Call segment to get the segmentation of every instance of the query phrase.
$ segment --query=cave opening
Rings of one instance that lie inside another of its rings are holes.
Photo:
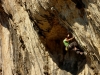
[[[40,34],[39,33],[41,41],[43,42],[48,51],[52,56],[51,57],[53,60],[58,66],[60,68],[69,72],[73,74],[77,74],[84,66],[86,62],[86,60],[85,55],[82,55],[78,54],[74,51],[70,50],[71,51],[67,51],[66,52],[65,47],[63,43],[63,41],[66,36],[68,32],[68,30],[62,26],[58,24],[56,25],[52,25],[52,28],[48,31],[50,32],[45,32],[44,30],[44,33],[42,28],[42,35]]]
[[[70,31],[68,30],[58,22],[60,21],[55,17],[51,18],[53,17],[48,17],[48,20],[49,24],[44,25],[42,24],[43,25],[40,24],[39,26],[39,22],[35,20],[35,22],[33,26],[33,27],[37,32],[39,36],[41,41],[44,45],[45,46],[47,51],[49,52],[50,56],[55,63],[57,64],[60,69],[65,70],[68,72],[72,73],[73,75],[77,75],[77,73],[78,73],[83,69],[86,62],[86,58],[84,54],[82,55],[78,54],[74,51],[70,50],[66,51],[65,48],[64,43],[63,45],[63,41],[67,35],[67,33]],[[52,25],[49,25],[50,24]]]

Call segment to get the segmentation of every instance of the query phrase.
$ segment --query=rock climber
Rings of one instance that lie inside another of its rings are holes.
[[[76,51],[77,54],[81,54],[82,56],[83,52],[80,51],[78,47],[78,43],[76,42],[74,37],[73,37],[71,33],[68,33],[66,37],[63,41],[63,42],[65,46],[65,50],[67,51],[68,50],[72,50]]]

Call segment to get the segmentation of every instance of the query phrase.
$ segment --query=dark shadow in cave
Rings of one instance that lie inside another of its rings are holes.
[[[60,37],[56,39],[52,39],[47,41],[47,43],[50,43],[48,44],[44,44],[46,47],[50,55],[53,60],[58,66],[59,68],[66,71],[71,73],[73,75],[77,75],[77,73],[81,72],[83,69],[86,62],[86,58],[85,55],[81,55],[76,53],[77,52],[71,51],[73,50],[67,51],[65,49],[65,45],[64,47],[62,40],[66,37],[61,37],[63,36]],[[41,35],[40,33],[40,37],[41,39]],[[40,40],[43,41],[45,40]]]
[[[58,50],[56,54],[53,49],[50,53],[51,54],[52,53],[52,56],[50,57],[52,57],[54,62],[56,62],[56,63],[59,67],[60,68],[63,70],[67,70],[66,71],[71,73],[73,75],[77,75],[77,73],[83,69],[86,62],[86,58],[85,55],[82,55],[78,54],[75,52],[71,50],[69,51],[65,51],[65,47],[62,47],[62,49]],[[62,42],[58,43],[55,43],[59,45],[58,47],[60,48],[60,43]],[[55,47],[56,47],[56,46],[55,45]],[[54,52],[52,52],[52,51],[53,51]]]

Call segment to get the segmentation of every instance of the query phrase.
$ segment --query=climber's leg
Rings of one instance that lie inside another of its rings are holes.
[[[77,42],[75,40],[73,43],[72,41],[69,45],[69,49],[70,48],[78,46]]]
[[[76,41],[72,42],[71,42],[68,47],[68,49],[76,51],[77,49],[78,51],[78,45]]]

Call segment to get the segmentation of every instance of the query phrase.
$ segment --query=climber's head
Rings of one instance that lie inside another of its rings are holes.
[[[67,38],[71,37],[70,36],[70,34],[67,34]]]
[[[66,39],[67,37],[68,39],[72,37],[72,34],[71,33],[67,33]]]

